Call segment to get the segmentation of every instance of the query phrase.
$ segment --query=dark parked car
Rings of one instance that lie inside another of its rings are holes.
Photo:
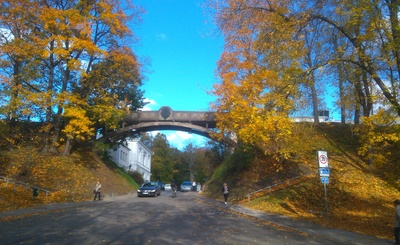
[[[138,197],[149,196],[153,196],[155,197],[161,194],[161,188],[158,183],[159,182],[153,181],[149,181],[151,182],[146,182],[138,189],[137,194]]]
[[[191,191],[192,186],[192,182],[190,181],[183,181],[181,184],[180,188],[181,192],[187,191]]]

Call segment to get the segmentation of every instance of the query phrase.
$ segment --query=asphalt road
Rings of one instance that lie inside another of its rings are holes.
[[[38,213],[21,215],[16,217],[2,220],[0,224],[0,244],[138,244],[142,245],[159,244],[187,244],[191,245],[202,244],[206,245],[215,244],[272,244],[276,245],[283,244],[319,244],[330,245],[347,244],[314,235],[306,234],[288,229],[280,228],[253,218],[230,211],[226,205],[214,205],[200,200],[196,192],[179,192],[176,198],[170,197],[170,192],[162,192],[161,196],[139,198],[132,195],[105,201],[86,202],[80,205]]]

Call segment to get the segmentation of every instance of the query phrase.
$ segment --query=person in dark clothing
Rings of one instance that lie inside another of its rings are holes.
[[[396,200],[394,201],[395,211],[395,222],[394,229],[395,243],[393,244],[400,245],[400,200]]]
[[[227,204],[227,200],[229,195],[229,189],[227,183],[224,183],[222,189],[223,194],[224,198],[225,204]]]
[[[170,196],[175,197],[176,197],[177,189],[177,185],[174,179],[171,183],[171,187],[172,195]]]

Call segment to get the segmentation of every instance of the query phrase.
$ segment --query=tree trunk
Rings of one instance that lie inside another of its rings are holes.
[[[315,85],[315,81],[314,70],[310,73],[309,78],[309,84],[311,92],[312,103],[313,113],[314,123],[319,123],[319,119],[318,104],[318,98]],[[307,57],[306,59],[309,67],[313,67],[312,61],[311,54],[310,52],[307,52]]]
[[[52,152],[56,150],[56,146],[59,140],[61,131],[62,129],[62,114],[63,110],[64,102],[59,102],[58,107],[58,109],[57,113],[55,117],[54,130],[54,134],[50,150]],[[70,70],[66,66],[64,73],[63,82],[61,92],[62,93],[66,91],[67,91],[67,87],[69,80],[70,74]]]
[[[344,124],[346,123],[346,109],[344,97],[345,93],[344,88],[345,78],[343,66],[340,62],[340,64],[338,64],[339,88],[339,97],[340,109],[341,119],[341,123]]]
[[[10,119],[9,130],[9,138],[14,140],[8,141],[8,149],[12,150],[14,147],[15,139],[17,137],[18,133],[16,132],[17,122],[17,113],[19,92],[19,88],[21,84],[20,77],[22,70],[22,62],[16,60],[15,58],[15,62],[13,68],[14,69],[13,74],[13,79],[14,85],[12,88],[10,102],[10,109],[8,118]]]
[[[70,154],[70,153],[72,146],[72,140],[68,137],[66,141],[66,144],[64,150],[62,154],[62,156],[69,156]]]
[[[50,145],[50,136],[52,115],[52,98],[47,99],[46,118],[45,117],[46,124],[46,130],[44,131],[43,140],[43,146],[42,153],[47,153],[51,152]],[[54,56],[52,52],[54,48],[54,41],[51,41],[49,45],[51,54],[50,54],[48,63],[49,75],[48,81],[47,92],[51,92],[53,91],[54,81],[54,71],[55,67],[54,60]]]
[[[354,114],[354,124],[360,124],[360,105],[358,104],[356,104],[356,108]]]
[[[372,98],[370,90],[370,88],[368,80],[367,72],[363,70],[361,79],[362,79],[364,91],[365,97],[365,102],[363,108],[363,116],[369,117],[371,113],[373,105]]]

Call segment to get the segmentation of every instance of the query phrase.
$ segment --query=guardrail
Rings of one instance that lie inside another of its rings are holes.
[[[29,188],[33,190],[33,196],[37,196],[39,190],[45,192],[46,194],[46,200],[48,197],[48,193],[49,195],[50,191],[39,187],[35,186],[22,182],[14,180],[11,178],[6,177],[2,176],[0,176],[0,181],[5,181],[6,183],[6,185],[7,187],[9,183],[13,183],[15,186],[20,185],[18,186],[23,186],[27,189]]]
[[[260,189],[256,191],[250,193],[246,195],[248,198],[248,202],[250,202],[250,198],[252,194],[253,194],[267,190],[271,191],[270,190],[271,188],[281,185],[285,183],[289,185],[290,181],[292,181],[303,177],[307,177],[312,175],[314,174],[310,174],[308,175],[298,176],[281,182],[277,183],[274,184],[266,187],[267,188]]]

